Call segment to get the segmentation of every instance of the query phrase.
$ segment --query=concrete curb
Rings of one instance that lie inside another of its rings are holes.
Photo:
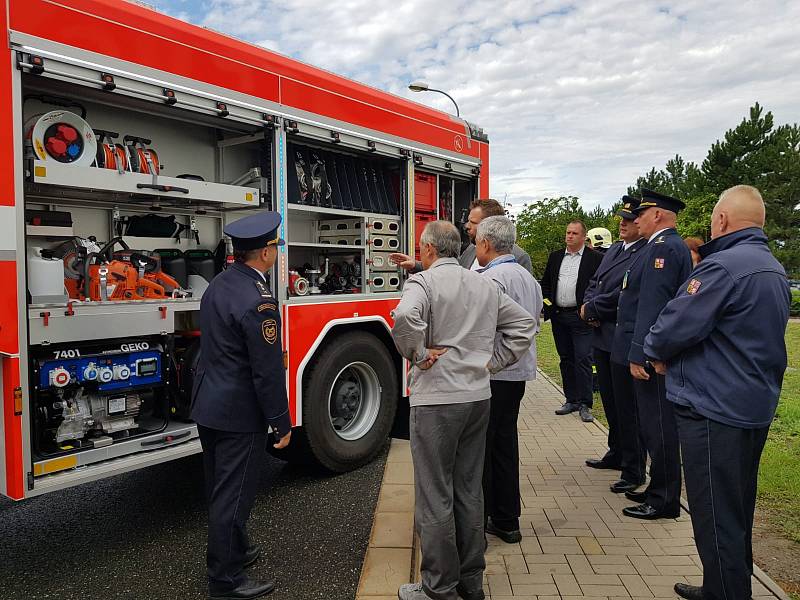
[[[413,468],[409,441],[392,439],[374,517],[370,540],[364,560],[355,600],[396,600],[398,588],[403,584],[413,580],[414,569],[418,570],[418,560],[414,561],[414,489]]]
[[[781,600],[791,600],[788,594],[758,566],[754,563],[753,568],[753,576],[772,593]],[[540,370],[537,370],[537,376],[541,376],[554,387],[563,393],[563,388],[550,377]],[[687,514],[691,515],[687,500],[681,495],[681,507]],[[603,426],[597,419],[594,419],[593,424],[607,436],[609,430]]]

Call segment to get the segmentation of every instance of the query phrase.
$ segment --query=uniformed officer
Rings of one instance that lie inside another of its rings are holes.
[[[265,275],[275,264],[278,246],[285,242],[277,236],[281,218],[276,212],[266,211],[227,225],[225,232],[232,239],[235,261],[228,269],[213,279],[202,298],[200,311],[201,357],[194,383],[192,417],[197,423],[203,451],[209,514],[207,561],[209,596],[213,599],[245,599],[262,597],[274,590],[274,583],[249,579],[244,569],[258,559],[260,549],[250,545],[245,526],[254,502],[260,468],[263,463],[267,428],[271,427],[279,449],[288,445],[292,426],[289,414],[282,353],[280,316],[277,301],[269,290]]]
[[[659,372],[666,373],[667,398],[674,404],[680,438],[688,499],[696,544],[703,566],[703,587],[677,583],[675,592],[690,600],[750,600],[753,568],[751,543],[759,461],[778,402],[787,359],[784,335],[788,319],[791,294],[783,267],[771,255],[763,229],[766,211],[758,190],[749,186],[736,186],[723,193],[712,214],[711,241],[699,248],[703,260],[662,312],[645,341],[644,351]]]
[[[601,398],[608,421],[608,450],[601,459],[587,459],[586,464],[592,468],[621,470],[621,479],[611,485],[611,492],[618,493],[634,490],[644,483],[645,452],[644,446],[640,441],[638,418],[633,389],[633,384],[626,357],[625,364],[611,361],[611,352],[616,329],[618,303],[623,279],[630,266],[646,243],[635,223],[636,215],[631,212],[639,203],[638,199],[626,195],[622,197],[623,204],[616,214],[621,218],[619,226],[620,240],[609,247],[585,294],[585,303],[581,311],[581,317],[594,327],[593,333],[594,359],[597,370]]]
[[[639,519],[677,518],[680,512],[681,472],[677,431],[672,403],[666,400],[664,377],[656,373],[646,360],[643,350],[644,339],[662,309],[673,297],[692,269],[690,252],[675,229],[677,213],[686,206],[680,200],[643,188],[640,206],[633,209],[640,234],[649,240],[647,246],[640,251],[641,256],[633,265],[622,287],[627,289],[621,296],[618,311],[619,325],[632,332],[627,358],[634,385],[642,437],[651,459],[650,482],[646,490],[640,493],[629,491],[625,494],[641,504],[623,509],[623,514]]]

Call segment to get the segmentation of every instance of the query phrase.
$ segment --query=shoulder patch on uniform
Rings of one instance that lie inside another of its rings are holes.
[[[266,342],[270,344],[274,344],[277,339],[277,323],[275,319],[266,319],[262,324],[262,334]]]
[[[268,310],[277,310],[277,304],[273,302],[268,302],[266,303],[260,304],[257,308],[257,312],[262,312]]]
[[[693,294],[697,293],[700,287],[702,282],[697,279],[692,279],[689,283],[686,290],[687,294],[693,295]]]
[[[272,298],[272,295],[263,282],[259,280],[255,280],[255,285],[260,295],[264,298]]]
[[[663,258],[655,258],[654,267],[656,269],[663,269],[665,265],[665,259]]]

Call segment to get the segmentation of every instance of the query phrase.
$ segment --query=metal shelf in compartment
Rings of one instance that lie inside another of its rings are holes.
[[[175,332],[175,316],[177,312],[196,311],[200,308],[200,298],[145,300],[96,302],[84,302],[74,301],[67,304],[50,304],[30,305],[28,309],[29,331],[29,344],[34,345],[84,341],[88,339],[110,339],[171,333]]]

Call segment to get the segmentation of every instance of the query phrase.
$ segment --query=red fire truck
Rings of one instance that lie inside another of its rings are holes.
[[[7,33],[7,56],[0,63],[0,353],[0,493],[18,500],[200,452],[197,430],[189,418],[190,388],[199,350],[196,318],[204,288],[231,259],[223,225],[258,210],[271,209],[282,213],[281,237],[288,240],[269,279],[282,310],[287,388],[295,430],[291,458],[311,459],[333,471],[345,471],[372,459],[385,442],[406,389],[405,368],[390,339],[391,314],[405,275],[387,260],[390,251],[413,253],[424,222],[440,218],[457,221],[473,198],[488,195],[488,141],[481,130],[467,122],[123,0],[0,0],[0,28]]]

